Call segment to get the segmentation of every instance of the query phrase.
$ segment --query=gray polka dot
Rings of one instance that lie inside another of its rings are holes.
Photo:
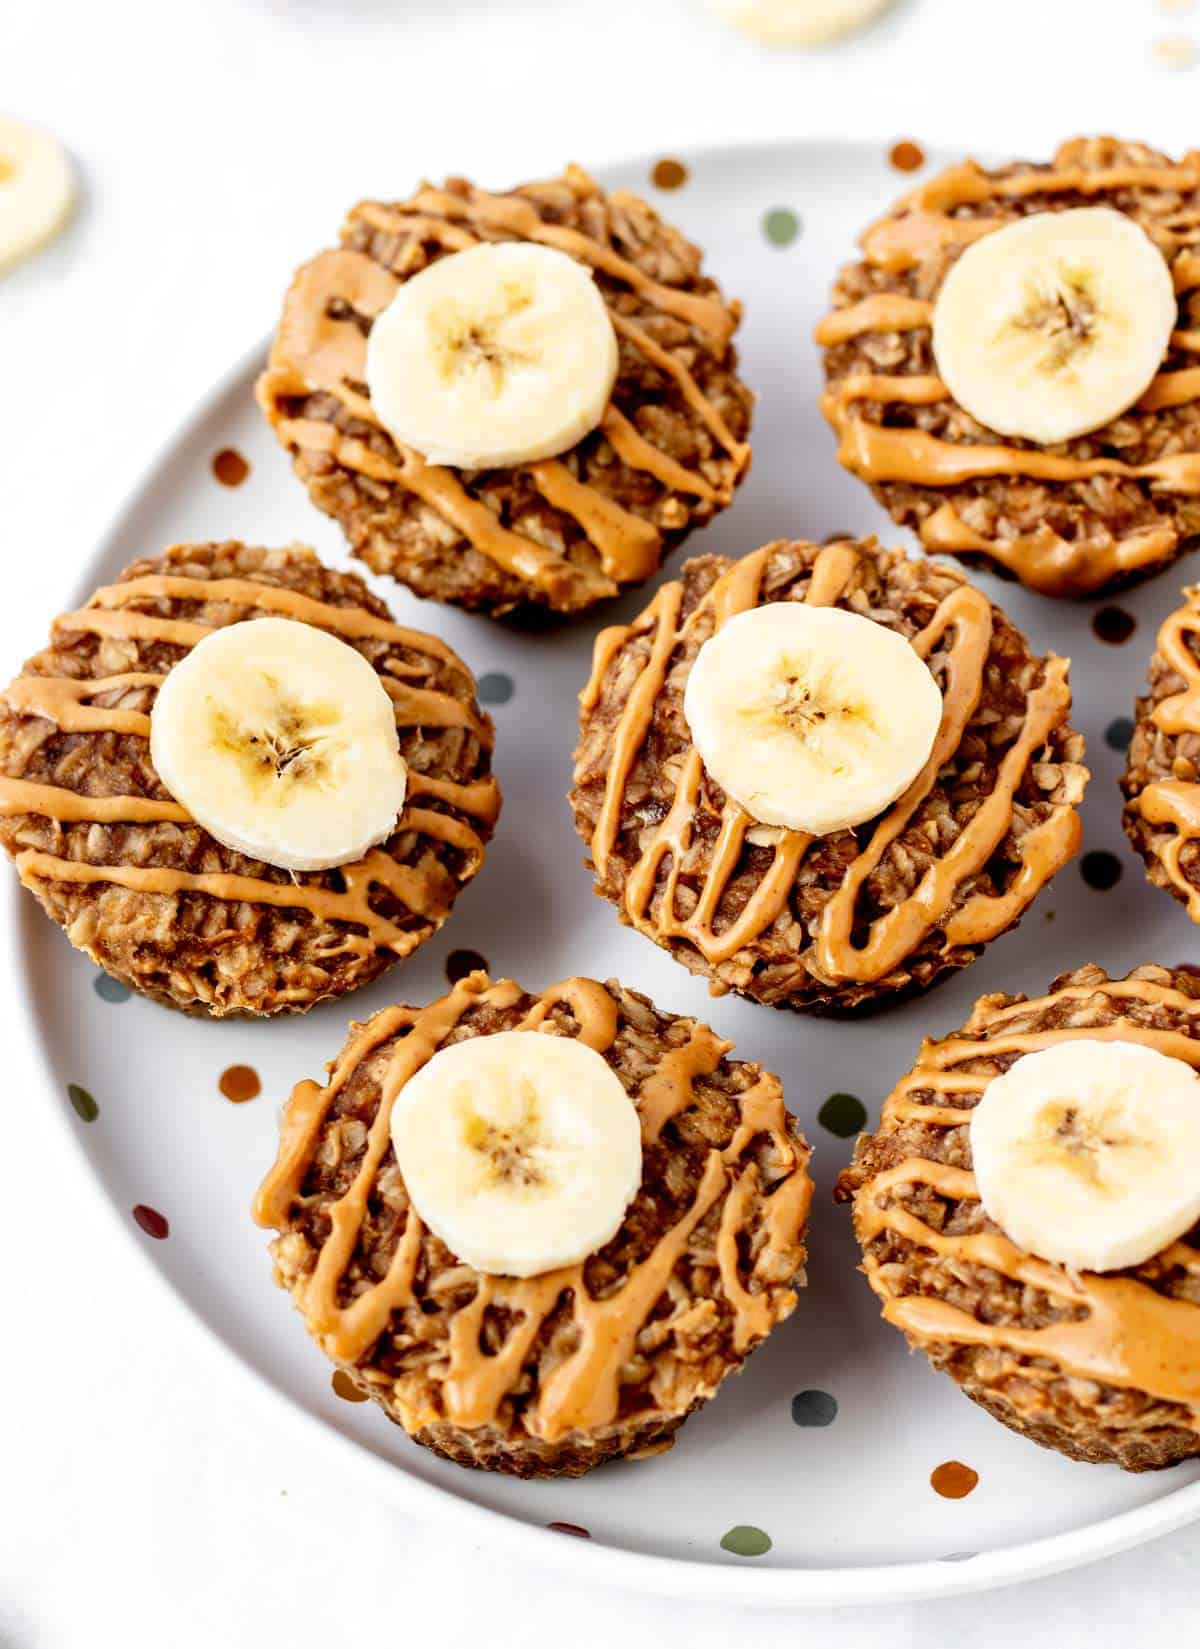
[[[838,1413],[838,1403],[832,1395],[824,1391],[812,1389],[801,1392],[792,1399],[791,1418],[796,1425],[803,1427],[826,1427],[832,1424]]]
[[[978,1553],[970,1551],[961,1551],[944,1555],[944,1556],[938,1560],[946,1563],[959,1563],[968,1561],[978,1556]]]
[[[104,1001],[113,1004],[118,1004],[126,1002],[132,994],[129,988],[119,981],[106,974],[102,973],[96,976],[93,981],[93,988],[98,996]]]
[[[488,705],[503,705],[510,701],[514,695],[515,687],[512,677],[505,673],[495,672],[485,674],[478,679],[478,697],[481,704]]]

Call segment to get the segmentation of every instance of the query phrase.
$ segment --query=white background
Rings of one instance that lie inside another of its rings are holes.
[[[271,325],[285,272],[328,238],[351,199],[460,169],[496,186],[581,162],[757,137],[854,134],[1038,155],[1075,130],[1112,130],[1180,151],[1196,141],[1200,68],[1171,74],[1153,58],[1154,39],[1200,27],[1200,12],[1171,20],[1147,0],[901,0],[885,23],[831,51],[771,53],[729,33],[688,0],[85,0],[0,0],[0,109],[47,123],[71,145],[87,191],[80,217],[64,240],[0,281],[0,677],[34,649],[108,517],[166,435],[211,380]],[[8,1060],[0,1186],[0,1643],[4,1649],[288,1646],[413,1643],[725,1646],[736,1631],[768,1646],[806,1640],[852,1649],[924,1642],[1062,1649],[1194,1639],[1200,1529],[1087,1570],[980,1598],[881,1610],[745,1615],[601,1591],[460,1536],[451,1524],[407,1520],[270,1417],[128,1251],[40,1109],[44,1084],[21,1024],[0,1025]],[[0,978],[16,962],[0,949]]]

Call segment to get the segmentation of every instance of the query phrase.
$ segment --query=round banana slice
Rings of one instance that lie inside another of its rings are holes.
[[[1162,363],[1178,313],[1173,281],[1165,259],[1143,230],[1126,215],[1106,207],[1088,208],[1030,215],[993,232],[968,247],[949,271],[934,305],[932,343],[938,371],[954,399],[982,426],[1050,446],[1104,426],[1129,408],[1144,393]]]
[[[254,859],[292,871],[312,871],[353,863],[393,832],[405,799],[408,769],[399,750],[394,708],[371,663],[346,642],[309,624],[282,618],[264,618],[227,625],[208,634],[168,673],[151,713],[151,759],[162,783],[204,829],[223,844]]]
[[[534,1031],[515,1031],[482,1036],[443,1048],[407,1082],[394,1103],[390,1125],[396,1158],[417,1213],[460,1259],[478,1271],[525,1278],[573,1264],[596,1252],[615,1235],[641,1182],[641,1139],[637,1109],[602,1056],[577,1040]]]
[[[768,44],[797,45],[821,44],[863,26],[884,10],[892,0],[709,0],[710,11]]]
[[[518,242],[480,245],[442,258],[403,284],[372,327],[368,341],[366,376],[373,408],[391,435],[435,464],[471,469],[511,466],[553,456],[573,447],[604,415],[618,370],[618,344],[603,298],[588,268],[556,249]]]
[[[0,116],[0,270],[27,256],[59,232],[71,214],[76,192],[74,172],[65,149],[48,131],[9,117]]]
[[[1140,1043],[1074,1037],[1024,1056],[989,1084],[970,1118],[970,1134],[975,1176],[983,1208],[1017,1245],[1042,1258],[1087,1271],[1106,1272],[1137,1265],[1156,1255],[1200,1220],[1200,1079],[1189,1065]]]
[[[840,609],[777,601],[734,616],[699,649],[685,688],[684,714],[707,771],[758,822],[822,836],[877,816],[907,789],[928,761],[942,718],[942,697],[930,670],[905,638],[865,617]]]

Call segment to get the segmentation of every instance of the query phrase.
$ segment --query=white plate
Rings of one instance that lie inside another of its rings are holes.
[[[850,1147],[816,1120],[831,1091],[858,1093],[874,1119],[887,1088],[910,1064],[922,1035],[955,1028],[983,990],[1044,987],[1053,974],[1092,959],[1120,972],[1145,959],[1172,963],[1196,954],[1195,932],[1181,907],[1147,885],[1122,836],[1116,783],[1121,759],[1103,736],[1112,719],[1130,714],[1158,622],[1179,598],[1174,572],[1127,600],[1139,629],[1125,647],[1105,646],[1090,634],[1091,608],[1052,602],[985,581],[1035,642],[1073,655],[1077,711],[1094,775],[1085,810],[1087,847],[1115,851],[1125,875],[1111,892],[1090,891],[1072,864],[1013,933],[935,994],[874,1022],[851,1026],[804,1020],[707,991],[594,897],[565,803],[579,691],[596,625],[638,612],[647,593],[633,593],[599,619],[549,637],[524,637],[374,582],[400,618],[447,637],[491,688],[511,678],[512,699],[493,705],[506,807],[486,868],[439,937],[371,989],[300,1019],[248,1025],[192,1021],[142,1000],[105,1001],[95,988],[99,976],[25,896],[13,899],[30,1000],[59,1111],[121,1221],[176,1295],[243,1363],[276,1413],[298,1416],[297,1447],[320,1435],[406,1506],[449,1514],[475,1533],[517,1539],[530,1559],[568,1562],[585,1576],[690,1596],[792,1604],[900,1599],[973,1590],[1083,1562],[1163,1532],[1200,1513],[1200,1465],[1142,1477],[1067,1462],[1004,1431],[905,1348],[858,1274],[848,1217],[828,1195]],[[573,972],[620,976],[670,1010],[705,1016],[746,1055],[778,1071],[817,1153],[809,1287],[792,1319],[683,1433],[674,1452],[651,1462],[611,1466],[580,1482],[520,1483],[461,1470],[414,1446],[372,1406],[343,1402],[287,1297],[272,1285],[265,1237],[247,1216],[253,1189],[273,1157],[277,1106],[298,1077],[317,1074],[342,1042],[345,1024],[399,997],[424,1002],[442,990],[446,955],[463,946],[536,989]],[[876,531],[887,541],[899,536],[864,490],[835,466],[832,439],[817,411],[818,363],[810,332],[856,231],[909,182],[890,169],[885,146],[801,144],[690,155],[688,183],[670,195],[652,187],[648,160],[606,173],[605,182],[645,191],[707,249],[711,269],[748,308],[741,346],[746,378],[760,393],[753,472],[731,510],[691,548],[740,555],[771,537]],[[75,603],[133,558],[177,540],[232,536],[264,544],[306,539],[336,564],[347,562],[339,532],[311,507],[251,402],[259,352],[239,365],[178,432],[62,601]],[[938,1497],[929,1473],[944,1460],[962,1460],[980,1474],[977,1489],[959,1502]],[[236,1107],[217,1092],[220,1072],[238,1062],[262,1073],[263,1097]],[[825,1428],[793,1424],[791,1398],[810,1389],[834,1395],[838,1416]],[[209,463],[227,445],[251,460],[251,477],[236,491],[216,484]],[[722,1550],[721,1537],[735,1524],[767,1530],[771,1551],[753,1559]],[[170,1220],[167,1240],[153,1241],[130,1218],[134,1204],[151,1205]],[[802,230],[787,246],[767,239],[766,213],[794,211]],[[94,1094],[100,1115],[89,1125],[70,1108],[68,1082]],[[554,1521],[585,1527],[590,1541],[545,1530]]]

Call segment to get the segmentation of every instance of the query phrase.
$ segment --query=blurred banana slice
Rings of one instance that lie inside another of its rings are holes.
[[[942,695],[927,665],[904,637],[865,617],[843,610],[787,601],[770,603],[735,616],[700,647],[685,688],[684,713],[707,772],[759,823],[819,835],[858,825],[878,815],[905,791],[929,758],[942,717]]]
[[[864,26],[891,4],[891,0],[707,0],[712,12],[763,42],[786,45],[811,45],[820,44]]]
[[[75,174],[65,149],[54,136],[42,128],[0,114],[0,270],[23,259],[56,235],[70,216],[76,197]]]
[[[399,750],[394,707],[371,663],[351,645],[314,626],[289,619],[265,618],[234,623],[209,633],[167,674],[151,714],[151,759],[162,783],[204,829],[223,844],[254,859],[289,870],[312,871],[356,862],[393,832],[407,793],[407,767]]]
[[[956,401],[984,426],[999,433],[1048,444],[1066,441],[1111,422],[1141,397],[1160,367],[1176,322],[1177,302],[1167,262],[1152,241],[1130,217],[1105,206],[1035,214],[999,228],[967,248],[949,271],[935,303],[932,338],[938,372]]]
[[[1187,1063],[1135,1042],[1074,1038],[1025,1055],[989,1084],[970,1118],[970,1136],[975,1177],[983,1208],[1013,1242],[1044,1259],[1087,1271],[1106,1272],[1140,1264],[1156,1255],[1200,1220],[1200,1078]]]
[[[577,1040],[535,1031],[512,1031],[477,1037],[442,1049],[405,1084],[392,1108],[391,1131],[397,1162],[420,1217],[464,1263],[486,1273],[526,1277],[573,1264],[596,1252],[615,1235],[641,1183],[641,1130],[635,1106],[604,1057]]]
[[[471,469],[511,466],[553,456],[569,449],[602,420],[618,371],[618,344],[605,304],[590,270],[561,251],[524,242],[484,244],[442,258],[405,283],[370,329],[366,373],[372,406],[391,434],[435,464]]]

